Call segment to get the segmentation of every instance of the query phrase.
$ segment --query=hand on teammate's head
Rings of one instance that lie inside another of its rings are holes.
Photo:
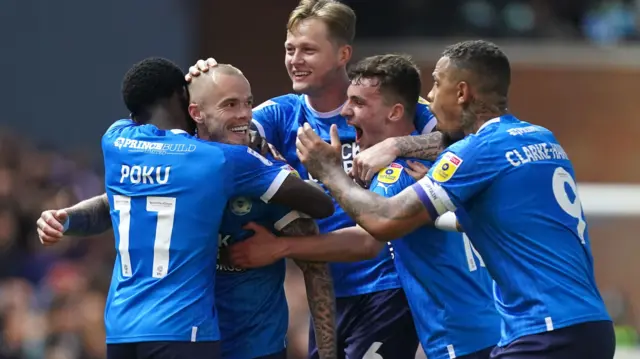
[[[201,59],[197,61],[195,65],[191,66],[187,75],[185,75],[185,81],[190,82],[194,77],[198,77],[203,72],[208,72],[210,68],[216,67],[218,65],[217,61],[213,58],[209,58],[206,60]]]
[[[40,240],[43,245],[48,246],[58,243],[64,235],[64,224],[68,218],[68,213],[64,210],[45,210],[37,221],[37,232]]]

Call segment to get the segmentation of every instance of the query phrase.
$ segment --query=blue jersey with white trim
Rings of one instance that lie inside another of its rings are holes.
[[[610,320],[595,282],[592,256],[586,222],[578,194],[573,167],[567,155],[552,133],[545,128],[524,122],[509,114],[486,122],[478,132],[449,147],[440,157],[426,177],[413,186],[432,216],[448,211],[456,211],[459,221],[483,259],[496,284],[494,294],[503,322],[503,330],[500,345],[505,345],[520,337],[591,321]]]
[[[241,228],[249,222],[255,222],[267,228],[276,234],[297,219],[305,217],[298,212],[277,204],[270,204],[244,197],[239,197],[230,200],[224,215],[220,231],[219,245],[222,255],[218,258],[215,293],[216,306],[218,311],[222,343],[222,359],[248,359],[266,356],[282,351],[286,345],[286,336],[289,320],[287,303],[284,290],[285,269],[285,260],[283,259],[264,267],[246,270],[234,267],[223,253],[226,247],[250,237],[252,233]],[[295,174],[295,170],[284,164],[279,165]]]
[[[229,199],[238,196],[247,196],[268,201],[289,173],[245,146],[235,146],[201,141],[181,131],[165,131],[151,125],[139,125],[130,120],[119,120],[108,129],[102,139],[105,173],[106,191],[110,204],[117,254],[105,311],[106,343],[128,343],[146,341],[211,341],[220,339],[217,314],[214,308],[214,275],[218,247],[216,239],[224,209]]]
[[[467,355],[497,344],[500,338],[500,327],[501,319],[496,309],[492,293],[492,281],[481,257],[473,247],[466,235],[455,232],[445,232],[429,226],[424,226],[403,237],[391,242],[396,268],[409,303],[421,344],[428,358],[433,359],[445,359]],[[407,165],[405,159],[400,158],[383,170],[372,181],[371,190],[385,197],[392,197],[416,182],[404,169]],[[431,162],[414,159],[431,168]]]
[[[359,152],[359,147],[355,140],[356,136],[355,129],[347,124],[346,119],[340,115],[340,108],[327,113],[320,113],[311,108],[305,95],[290,94],[270,99],[253,110],[253,120],[260,132],[285,158],[300,174],[302,178],[313,179],[297,157],[295,144],[298,128],[308,122],[324,140],[330,141],[329,131],[332,124],[337,125],[342,146],[342,158],[345,171],[349,171],[353,164],[353,159]],[[336,297],[344,297],[370,293],[378,291],[401,287],[389,251],[382,251],[375,259],[351,263],[330,263],[334,284]],[[355,222],[344,212],[334,199],[335,213],[330,217],[317,221],[321,233],[327,233],[342,228],[354,226]],[[431,132],[435,126],[436,122],[425,101],[420,98],[417,109],[416,128],[420,131]]]

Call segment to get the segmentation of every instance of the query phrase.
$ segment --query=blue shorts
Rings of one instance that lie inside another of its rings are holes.
[[[613,359],[615,350],[615,336],[613,323],[609,321],[599,321],[578,324],[555,330],[522,337],[517,339],[503,347],[496,347],[491,354],[491,359],[536,359],[540,358],[549,359]]]
[[[220,341],[214,341],[192,342],[164,341],[157,341],[153,342],[126,343],[118,344],[107,344],[107,359],[220,359]]]
[[[362,359],[376,354],[385,359],[414,359],[418,346],[418,338],[413,320],[404,291],[400,289],[393,289],[350,297],[336,298],[336,312],[338,343],[338,359]],[[309,359],[319,359],[315,341],[315,334],[311,326],[309,342]]]

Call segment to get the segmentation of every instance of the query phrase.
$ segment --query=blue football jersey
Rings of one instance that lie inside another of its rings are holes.
[[[290,94],[270,99],[253,110],[253,120],[261,134],[280,151],[289,164],[299,172],[302,178],[312,178],[297,157],[295,144],[298,128],[308,122],[323,139],[330,141],[330,128],[333,123],[337,125],[342,145],[342,158],[345,171],[349,171],[353,165],[353,159],[359,151],[359,147],[355,140],[355,129],[347,124],[346,119],[340,115],[341,108],[325,113],[320,113],[311,108],[305,95]],[[336,297],[346,297],[401,287],[389,251],[382,251],[375,259],[352,263],[330,263]],[[336,211],[331,217],[317,221],[322,234],[342,228],[354,226],[355,222],[344,212],[334,200]],[[416,124],[419,131],[431,132],[436,122],[424,100],[419,99]]]
[[[233,267],[223,255],[218,261],[215,294],[216,306],[218,311],[222,344],[222,359],[249,359],[266,356],[282,351],[286,345],[286,335],[288,327],[288,307],[284,291],[285,267],[284,259],[264,267],[247,270]],[[303,217],[300,213],[276,204],[270,204],[244,197],[230,199],[220,228],[219,247],[223,252],[226,247],[251,236],[251,233],[241,228],[249,222],[255,222],[276,233],[297,219]]]
[[[204,341],[219,340],[218,318],[214,308],[214,275],[218,248],[216,240],[222,216],[228,199],[239,196],[247,196],[268,201],[290,173],[244,146],[226,145],[201,141],[179,130],[165,131],[151,125],[138,125],[130,120],[119,120],[108,129],[102,139],[105,173],[106,190],[110,204],[117,254],[105,311],[106,343],[125,343],[145,341]]]
[[[552,133],[545,128],[524,122],[509,114],[487,122],[477,132],[451,146],[443,153],[427,175],[413,187],[433,215],[447,211],[455,211],[459,221],[483,259],[495,282],[494,295],[503,320],[503,330],[500,345],[505,345],[520,337],[590,321],[610,320],[595,282],[592,257],[586,223],[577,191],[573,167],[567,155]]]
[[[493,282],[486,269],[482,258],[473,247],[467,236],[459,233],[442,231],[429,226],[423,226],[406,236],[391,242],[396,268],[409,303],[421,344],[429,359],[449,359],[473,353],[497,344],[500,338],[501,319],[496,309],[492,291]],[[398,159],[372,179],[371,190],[385,197],[391,197],[414,184],[415,180],[403,169],[407,166],[405,159]],[[416,160],[421,162],[431,168],[432,162]]]

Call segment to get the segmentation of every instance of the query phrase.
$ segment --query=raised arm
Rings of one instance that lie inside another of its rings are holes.
[[[438,156],[446,147],[448,143],[441,132],[433,132],[424,135],[389,138],[359,153],[354,159],[352,175],[360,181],[368,184],[374,175],[383,168],[389,165],[398,157],[409,157],[434,161]]]
[[[296,260],[296,263],[303,272],[309,308],[311,313],[319,356],[322,359],[326,359],[337,358],[337,341],[335,307],[335,298],[332,279],[328,265],[323,262],[313,262]],[[299,218],[283,228],[281,232],[287,236],[292,236],[313,235],[318,234],[318,228],[314,220],[306,218]]]

